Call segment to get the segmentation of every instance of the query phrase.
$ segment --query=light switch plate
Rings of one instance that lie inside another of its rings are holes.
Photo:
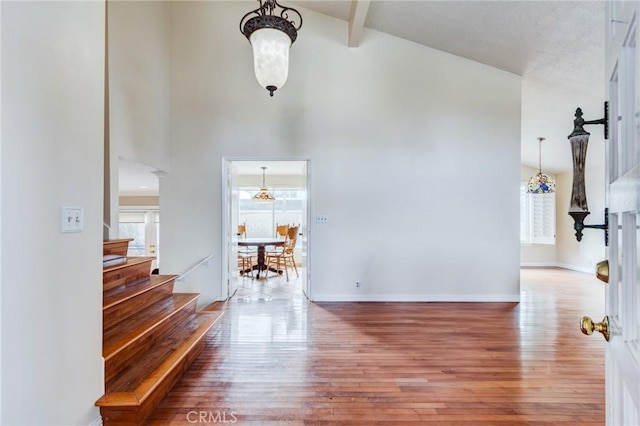
[[[322,215],[318,214],[317,216],[316,214],[316,223],[328,223],[328,216],[326,215]]]
[[[83,208],[77,207],[62,207],[62,233],[77,232],[82,232],[84,224],[83,212]]]

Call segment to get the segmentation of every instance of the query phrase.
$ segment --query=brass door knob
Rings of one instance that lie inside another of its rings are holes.
[[[586,335],[591,335],[595,331],[600,332],[604,337],[606,341],[609,341],[609,319],[606,315],[600,323],[594,323],[592,319],[587,316],[583,316],[581,322],[581,331]]]
[[[608,260],[605,260],[598,262],[596,268],[596,275],[598,279],[606,283],[610,282],[609,281],[609,264]]]

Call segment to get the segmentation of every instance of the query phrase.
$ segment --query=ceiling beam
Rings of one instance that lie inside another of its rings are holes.
[[[352,2],[349,20],[349,24],[348,47],[358,47],[362,39],[363,30],[370,3],[370,0],[352,0]]]

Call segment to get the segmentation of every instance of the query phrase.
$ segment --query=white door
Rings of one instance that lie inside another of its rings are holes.
[[[226,259],[226,267],[222,267],[223,273],[223,284],[226,288],[222,288],[222,293],[228,300],[237,290],[239,281],[237,276],[238,272],[238,267],[237,263],[238,255],[237,237],[238,221],[239,197],[239,190],[237,182],[237,171],[231,161],[224,159],[222,169],[224,186],[223,213],[223,220],[224,242],[222,250],[223,254],[222,259]]]
[[[156,208],[135,208],[121,207],[119,211],[119,234],[120,238],[133,238],[134,240],[129,243],[128,256],[149,256],[157,258],[152,263],[151,269],[159,268],[160,255],[159,251],[159,210]]]
[[[606,373],[606,425],[640,425],[640,258],[640,147],[640,69],[637,56],[639,1],[608,2],[606,40],[606,74],[608,81],[609,117],[609,138],[607,152],[607,180],[610,240],[608,255],[610,275],[606,296],[606,311],[609,321],[610,339],[607,345],[605,359]]]

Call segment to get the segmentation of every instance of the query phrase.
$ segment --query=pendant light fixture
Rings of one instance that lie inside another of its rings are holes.
[[[258,0],[260,7],[244,15],[240,22],[240,31],[249,41],[252,46],[254,55],[254,68],[256,77],[260,85],[269,91],[271,97],[273,92],[284,85],[288,76],[289,49],[297,37],[297,31],[302,27],[302,18],[299,12],[295,9],[282,6],[275,0]]]
[[[266,167],[262,167],[263,173],[262,186],[260,189],[260,191],[253,196],[253,201],[261,203],[271,203],[275,201],[275,197],[270,193],[266,187],[265,182],[265,173]]]
[[[534,176],[529,179],[528,186],[528,193],[537,194],[547,193],[551,193],[555,191],[555,184],[554,180],[547,175],[542,173],[541,162],[541,143],[546,139],[543,137],[538,137],[539,147],[539,172]]]

